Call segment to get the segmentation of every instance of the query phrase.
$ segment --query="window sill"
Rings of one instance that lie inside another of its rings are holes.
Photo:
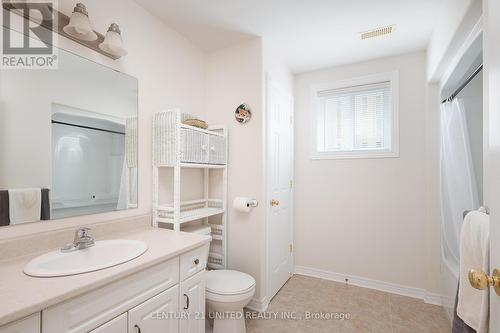
[[[311,160],[326,160],[349,159],[374,159],[395,158],[399,158],[399,152],[395,151],[359,151],[355,152],[323,152],[325,153],[317,152],[313,152],[310,157]]]

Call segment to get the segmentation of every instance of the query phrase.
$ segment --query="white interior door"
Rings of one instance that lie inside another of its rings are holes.
[[[485,19],[484,32],[484,80],[486,128],[490,131],[487,139],[489,142],[489,147],[485,155],[487,165],[485,171],[486,204],[490,207],[491,212],[490,217],[490,273],[495,269],[500,269],[500,1],[496,0],[484,0],[483,5],[483,18]],[[490,332],[500,332],[500,297],[491,288],[490,293]]]
[[[293,262],[292,258],[293,240],[292,228],[293,218],[293,198],[292,194],[293,180],[293,98],[268,77],[266,90],[267,100],[267,190],[268,206],[267,233],[268,237],[267,248],[268,296],[270,300],[288,280],[292,273]]]

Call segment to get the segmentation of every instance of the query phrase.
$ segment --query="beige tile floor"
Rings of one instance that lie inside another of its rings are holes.
[[[443,309],[437,306],[426,304],[420,300],[386,293],[382,292],[304,276],[296,275],[291,278],[270,303],[267,315],[284,311],[289,316],[295,314],[295,318],[304,317],[307,311],[319,313],[342,313],[351,315],[349,320],[324,319],[297,319],[283,318],[270,320],[266,319],[247,319],[247,333],[312,332],[333,332],[353,332],[357,333],[370,332],[407,333],[440,333],[451,332],[450,324]],[[256,313],[251,313],[256,317]]]

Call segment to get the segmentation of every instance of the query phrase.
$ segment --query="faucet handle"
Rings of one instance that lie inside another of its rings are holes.
[[[82,239],[83,238],[90,238],[92,237],[90,234],[91,229],[86,227],[79,227],[75,232],[74,241],[75,243]]]
[[[61,252],[65,253],[83,249],[93,246],[95,243],[94,239],[90,233],[91,229],[86,227],[80,227],[75,231],[73,243],[67,244],[61,248]]]

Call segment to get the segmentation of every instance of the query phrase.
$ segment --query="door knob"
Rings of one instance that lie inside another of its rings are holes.
[[[498,269],[494,269],[492,276],[488,276],[485,272],[471,269],[468,275],[471,286],[476,289],[480,290],[484,290],[492,286],[495,290],[496,294],[500,296],[500,272]]]
[[[275,199],[272,199],[271,202],[271,206],[278,206],[279,204],[279,200]]]

